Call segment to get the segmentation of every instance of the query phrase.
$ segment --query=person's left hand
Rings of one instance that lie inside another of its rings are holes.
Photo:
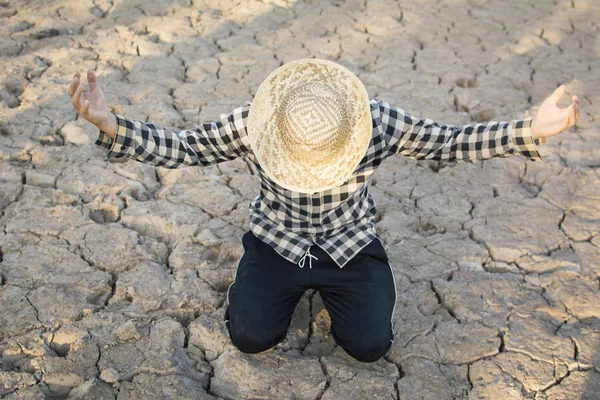
[[[572,104],[566,108],[562,109],[557,106],[557,103],[564,93],[566,89],[565,85],[560,85],[549,97],[544,100],[532,122],[532,134],[534,139],[556,135],[574,125],[577,121],[579,117],[579,102],[577,96],[572,96]]]

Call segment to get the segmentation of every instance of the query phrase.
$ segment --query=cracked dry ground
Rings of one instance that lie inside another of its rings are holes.
[[[24,1],[0,0],[0,273],[0,397],[8,399],[227,399],[250,398],[289,399],[597,399],[600,392],[600,154],[599,3],[594,0],[554,1],[340,1]],[[528,117],[561,82],[581,99],[581,122],[539,148],[546,161],[533,163],[520,157],[465,163],[419,162],[398,156],[385,161],[369,184],[379,210],[378,230],[388,251],[396,280],[395,343],[385,358],[371,365],[351,360],[328,336],[328,317],[318,293],[307,292],[298,306],[286,341],[272,351],[257,355],[243,355],[231,345],[222,322],[227,290],[242,252],[241,236],[248,228],[248,202],[258,194],[257,178],[242,158],[206,168],[165,169],[122,159],[106,160],[106,152],[93,144],[97,131],[75,114],[66,92],[75,70],[95,69],[112,108],[129,117],[183,129],[215,118],[250,100],[266,75],[286,61],[313,56],[334,60],[350,68],[363,80],[371,97],[379,97],[416,115],[454,124]]]

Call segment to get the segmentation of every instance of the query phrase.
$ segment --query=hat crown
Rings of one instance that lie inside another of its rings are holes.
[[[349,136],[351,127],[348,118],[348,110],[343,98],[332,86],[319,82],[311,82],[297,87],[289,91],[283,99],[277,111],[278,128],[284,144],[289,155],[297,159],[326,160],[336,156],[343,148]]]
[[[332,189],[349,180],[367,151],[373,133],[370,101],[365,86],[350,70],[332,61],[311,58],[292,61],[277,68],[260,84],[249,111],[247,126],[249,143],[253,153],[268,178],[287,190],[305,193],[312,193]]]

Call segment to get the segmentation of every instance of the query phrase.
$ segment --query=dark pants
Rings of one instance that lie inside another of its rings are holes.
[[[272,248],[258,239],[250,231],[244,234],[242,241],[245,251],[239,262],[235,280],[228,290],[228,307],[225,314],[225,322],[232,342],[241,352],[254,353],[266,350],[278,344],[285,338],[295,308],[304,292],[309,288],[318,289],[331,319],[331,336],[349,355],[362,362],[373,362],[385,355],[393,342],[392,314],[395,306],[396,294],[393,274],[384,249],[379,240],[375,239],[341,269],[319,246],[312,246],[310,253],[319,259],[306,260],[303,268],[283,258]]]

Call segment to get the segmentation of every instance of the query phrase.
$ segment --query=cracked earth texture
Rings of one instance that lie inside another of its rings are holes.
[[[321,1],[132,0],[32,1],[0,0],[0,397],[8,399],[410,399],[599,399],[600,381],[600,3],[594,0],[501,0]],[[257,177],[243,158],[204,168],[166,169],[123,159],[106,160],[106,152],[92,144],[98,131],[75,113],[66,92],[75,70],[95,69],[111,108],[129,117],[181,129],[214,119],[251,99],[268,72],[293,59],[313,56],[337,61],[359,75],[370,94],[418,115],[453,124],[532,117],[543,99],[562,83],[582,101],[579,124],[539,147],[545,162],[530,162],[518,156],[475,163],[419,162],[401,157],[389,158],[374,175],[370,188],[379,209],[378,227],[395,273],[398,300],[394,316],[396,341],[385,358],[370,364],[353,361],[327,334],[330,321],[318,293],[307,291],[297,308],[287,339],[273,350],[257,355],[240,354],[230,343],[222,322],[227,292],[242,252],[241,237],[248,228],[247,205],[258,192]]]

